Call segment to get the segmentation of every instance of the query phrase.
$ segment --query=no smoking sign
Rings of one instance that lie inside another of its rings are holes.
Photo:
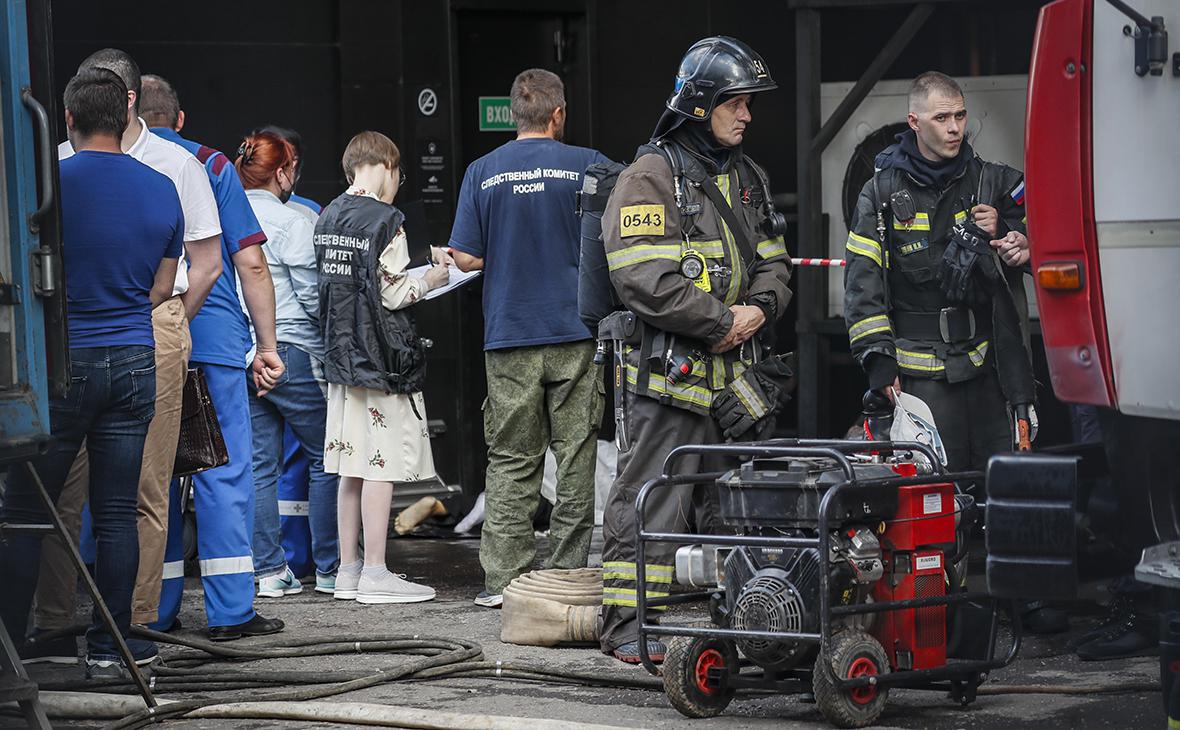
[[[425,116],[430,116],[434,115],[438,107],[438,98],[436,92],[431,88],[423,88],[418,95],[417,100],[418,111]]]

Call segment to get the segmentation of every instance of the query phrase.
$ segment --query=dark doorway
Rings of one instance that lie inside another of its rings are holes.
[[[568,108],[565,141],[573,145],[591,146],[591,120],[587,53],[586,18],[584,14],[469,10],[456,10],[458,115],[457,132],[464,166],[515,137],[512,131],[480,132],[479,127],[480,111],[479,98],[491,96],[508,97],[515,75],[528,68],[544,68],[557,74],[563,79]]]

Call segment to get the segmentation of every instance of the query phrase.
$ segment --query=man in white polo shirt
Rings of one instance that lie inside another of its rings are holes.
[[[128,89],[128,125],[120,145],[125,153],[170,178],[177,189],[184,216],[184,253],[179,264],[172,297],[153,309],[157,390],[156,405],[145,445],[139,485],[138,526],[140,549],[138,584],[159,585],[167,536],[168,496],[179,433],[183,388],[192,347],[188,323],[200,309],[222,270],[220,225],[215,198],[203,165],[188,150],[152,134],[139,116],[140,69],[129,55],[117,49],[102,49],[82,61],[78,71],[96,67],[106,68],[122,78]],[[42,570],[37,595],[36,629],[44,630],[73,625],[75,591],[72,570],[61,571],[60,542],[46,539],[42,562],[53,564],[55,570]],[[85,448],[74,464],[58,505],[67,515],[79,514],[89,480]],[[156,611],[145,612],[137,599],[132,622],[145,625],[157,621]],[[68,140],[58,147],[60,161],[75,154]],[[274,366],[282,368],[281,359]]]

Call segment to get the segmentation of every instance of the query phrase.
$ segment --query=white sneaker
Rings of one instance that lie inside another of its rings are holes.
[[[335,578],[335,582],[333,594],[333,599],[348,600],[353,600],[357,598],[357,590],[361,575],[361,571],[352,572],[343,569],[339,569]]]
[[[405,580],[404,575],[394,574],[385,569],[379,572],[367,569],[361,575],[356,596],[357,603],[365,604],[415,603],[435,599],[436,593],[433,588]]]
[[[303,587],[288,566],[283,573],[259,579],[258,596],[276,598],[300,593]]]

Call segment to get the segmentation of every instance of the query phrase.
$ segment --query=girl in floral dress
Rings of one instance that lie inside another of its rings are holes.
[[[325,210],[316,229],[317,257],[320,261],[321,310],[327,316],[323,327],[327,346],[328,399],[324,470],[341,475],[338,502],[340,561],[334,597],[369,604],[418,602],[433,599],[435,591],[389,571],[384,561],[393,484],[434,478],[435,470],[428,436],[425,406],[420,390],[406,394],[348,383],[349,377],[333,377],[334,343],[345,343],[335,348],[336,372],[379,371],[383,368],[356,355],[356,349],[375,338],[351,330],[358,327],[382,328],[386,312],[369,312],[370,321],[361,321],[344,331],[329,313],[359,305],[349,300],[331,299],[332,275],[341,270],[335,266],[348,254],[355,254],[354,262],[365,262],[368,249],[355,244],[356,252],[331,246],[346,237],[339,232],[355,230],[342,223],[366,216],[400,226],[372,261],[379,279],[380,308],[392,313],[420,301],[430,289],[446,284],[449,272],[445,265],[433,266],[421,280],[407,275],[408,251],[401,215],[391,206],[402,181],[399,150],[387,136],[374,132],[361,132],[349,143],[342,163],[351,186]],[[358,556],[358,544],[363,527],[365,557]]]

